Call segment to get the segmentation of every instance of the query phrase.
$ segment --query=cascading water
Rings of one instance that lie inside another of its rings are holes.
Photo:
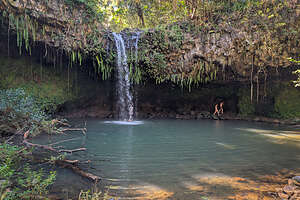
[[[134,49],[135,60],[137,60],[138,46],[138,40],[141,32],[136,32],[129,37],[124,34],[118,33],[112,33],[114,38],[115,43],[117,52],[117,57],[116,76],[117,80],[116,81],[117,101],[116,106],[116,110],[118,114],[118,119],[126,121],[132,121],[135,116],[136,107],[134,103],[133,94],[133,89],[132,84],[130,78],[130,70],[127,61],[127,54],[126,49],[129,49],[132,53],[133,47]],[[126,40],[126,45],[124,44]],[[123,38],[124,35],[124,40]]]

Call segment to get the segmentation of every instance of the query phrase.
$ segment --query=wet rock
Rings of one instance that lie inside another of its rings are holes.
[[[212,118],[215,120],[219,120],[220,118],[218,116],[214,115],[212,115]]]
[[[298,200],[300,199],[300,186],[298,186],[299,182],[296,181],[297,178],[293,177],[292,179],[288,179],[288,184],[283,187],[282,189],[280,188],[276,188],[276,191],[278,195],[281,199]]]
[[[300,189],[296,190],[295,192],[290,199],[294,199],[297,200],[295,199],[299,200],[300,198]]]
[[[288,199],[289,197],[289,195],[282,193],[278,193],[278,196],[282,199]]]
[[[292,179],[299,183],[300,183],[300,176],[294,176]]]
[[[289,196],[292,196],[294,194],[295,188],[295,187],[289,185],[285,185],[287,186],[284,186],[283,191],[284,192]]]
[[[197,119],[212,119],[212,116],[210,112],[206,111],[201,111],[201,112],[197,114]]]

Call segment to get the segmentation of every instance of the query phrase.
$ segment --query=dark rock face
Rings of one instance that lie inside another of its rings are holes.
[[[144,86],[135,86],[135,95],[137,111],[137,118],[143,119],[152,118],[192,119],[213,119],[214,105],[221,100],[225,101],[224,110],[226,115],[237,112],[237,92],[238,88],[234,85],[230,87],[225,88],[219,85],[216,85],[204,88],[194,89],[190,92],[168,84],[160,85],[150,84],[150,83]],[[69,117],[88,117],[111,118],[115,117],[115,107],[116,97],[113,82],[103,82],[101,83],[89,84],[92,89],[80,90],[86,93],[81,94],[81,98],[73,102],[68,102],[61,107],[59,114]]]

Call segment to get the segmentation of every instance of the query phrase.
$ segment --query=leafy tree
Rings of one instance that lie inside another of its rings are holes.
[[[300,69],[298,69],[292,73],[294,73],[294,74],[298,75],[298,76],[297,80],[293,81],[295,83],[295,87],[300,87]],[[292,58],[289,58],[290,61],[295,63],[299,65],[300,65],[300,60],[296,60]]]

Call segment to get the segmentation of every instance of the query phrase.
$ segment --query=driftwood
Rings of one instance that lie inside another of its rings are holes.
[[[98,182],[100,179],[101,178],[88,172],[86,172],[79,168],[77,165],[79,162],[78,160],[71,161],[69,160],[57,160],[56,159],[55,164],[64,168],[68,168],[74,170],[72,171],[78,174],[83,177],[87,178],[96,182]]]

